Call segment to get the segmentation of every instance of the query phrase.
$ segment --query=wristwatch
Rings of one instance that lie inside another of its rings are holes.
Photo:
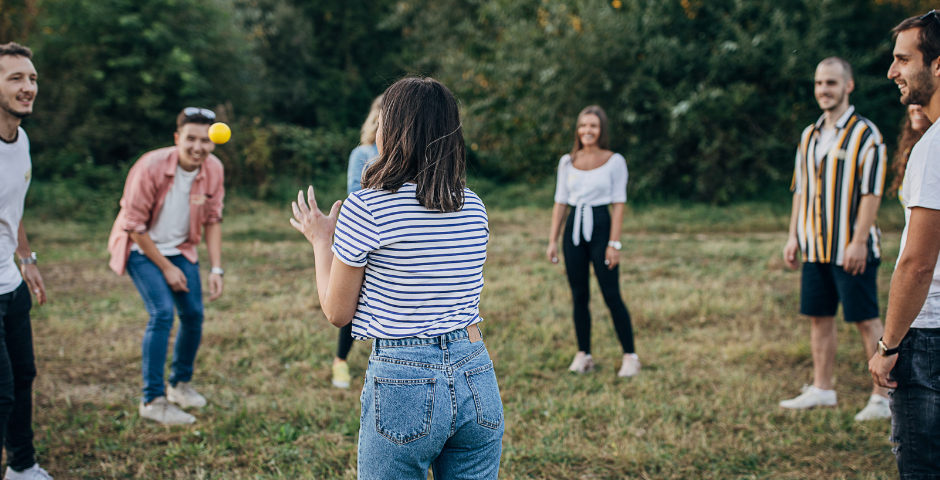
[[[37,260],[37,256],[36,252],[31,252],[30,256],[26,257],[20,257],[20,261],[21,265],[35,265],[38,263]]]
[[[609,241],[608,244],[609,247],[612,247],[617,250],[620,251],[622,247],[622,243],[619,241]]]
[[[878,352],[881,356],[886,357],[891,356],[897,354],[900,348],[900,345],[894,348],[889,349],[881,338],[878,343]]]
[[[210,270],[210,274],[216,274],[224,276],[224,269],[223,269],[219,267],[212,267]]]

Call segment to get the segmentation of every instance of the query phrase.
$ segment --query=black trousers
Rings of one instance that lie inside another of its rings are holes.
[[[585,239],[582,232],[579,245],[575,246],[572,237],[574,222],[574,213],[569,214],[563,236],[563,252],[568,280],[572,291],[574,307],[574,321],[579,350],[591,354],[591,317],[589,309],[590,292],[589,287],[590,267],[592,263],[605,302],[609,310],[624,353],[634,353],[635,349],[630,315],[621,297],[619,286],[619,265],[610,270],[604,263],[607,246],[610,236],[611,220],[607,205],[592,208],[594,222],[591,242]]]
[[[352,321],[346,325],[340,328],[338,339],[338,343],[336,357],[345,361],[351,348],[354,340],[351,335],[352,331]]]
[[[29,289],[24,281],[15,291],[0,296],[0,359],[0,431],[3,435],[4,445],[9,455],[8,466],[14,470],[21,471],[29,468],[35,464],[35,451],[33,443],[32,416],[32,384],[36,374],[30,319],[29,314],[32,304]]]

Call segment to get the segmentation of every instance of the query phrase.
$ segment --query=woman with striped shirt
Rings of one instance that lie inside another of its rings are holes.
[[[625,160],[621,155],[608,150],[608,122],[604,110],[598,106],[589,106],[579,113],[573,151],[561,158],[558,168],[558,175],[547,257],[553,264],[558,262],[557,239],[569,205],[575,210],[568,217],[564,231],[563,248],[566,270],[573,297],[575,331],[579,350],[568,370],[581,374],[590,372],[594,367],[590,346],[591,322],[589,307],[589,271],[592,263],[604,299],[609,310],[624,353],[618,377],[631,377],[639,372],[641,365],[634,349],[634,342],[630,316],[621,296],[619,285],[620,235],[626,196],[628,173]]]
[[[335,327],[352,322],[352,335],[360,340],[374,339],[362,394],[358,454],[358,479],[426,479],[430,467],[436,479],[497,479],[504,427],[502,405],[492,362],[481,339],[479,308],[489,231],[485,207],[477,195],[465,187],[465,148],[456,100],[449,90],[434,79],[405,78],[386,90],[376,140],[379,156],[363,173],[363,189],[348,196],[342,209],[337,201],[327,216],[318,210],[311,186],[306,202],[301,191],[290,223],[313,244],[317,288],[322,312]]]

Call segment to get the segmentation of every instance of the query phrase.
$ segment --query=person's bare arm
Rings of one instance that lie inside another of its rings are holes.
[[[558,252],[557,241],[560,233],[561,227],[566,215],[568,206],[565,204],[555,203],[553,209],[550,230],[549,245],[546,251],[546,256],[551,263],[558,263]]]
[[[153,241],[147,232],[140,233],[136,232],[130,232],[129,236],[140,248],[144,253],[161,271],[167,283],[173,291],[177,291],[188,292],[187,280],[183,271],[171,263],[166,257],[161,254]]]
[[[21,271],[23,278],[31,292],[36,295],[37,301],[40,306],[47,302],[47,298],[44,283],[37,265],[32,264],[21,265]],[[20,258],[27,258],[33,255],[29,245],[26,232],[21,218],[19,225],[18,235],[17,254]]]
[[[853,238],[845,250],[843,261],[843,267],[846,272],[855,275],[860,275],[864,273],[866,267],[868,255],[868,241],[870,228],[874,223],[881,201],[881,197],[870,194],[861,197]]]
[[[794,193],[792,201],[791,214],[788,237],[788,240],[784,249],[783,256],[786,263],[789,268],[794,269],[798,268],[800,259],[799,256],[800,251],[797,231],[798,227],[799,215],[802,197],[800,193]]]
[[[205,230],[206,242],[211,268],[222,268],[221,256],[222,240],[222,234],[221,223],[215,222],[206,225]],[[217,299],[222,295],[224,287],[224,280],[222,275],[210,272],[208,279],[208,283],[210,288],[210,293],[209,302],[213,301]]]
[[[358,306],[358,300],[364,277],[364,267],[355,267],[347,265],[341,261],[334,261],[334,255],[331,249],[333,236],[339,212],[341,201],[335,202],[328,216],[319,211],[314,195],[313,188],[309,187],[306,202],[303,197],[303,192],[299,193],[297,202],[292,204],[294,216],[290,221],[294,228],[303,233],[313,247],[314,253],[316,285],[321,309],[330,323],[337,327],[343,327],[351,321]]]
[[[611,228],[609,241],[620,241],[625,203],[613,203],[611,206]],[[605,258],[608,269],[612,269],[618,265],[620,261],[620,251],[609,245],[605,252]]]
[[[887,311],[883,341],[888,348],[894,348],[898,346],[922,308],[927,298],[940,252],[940,210],[936,210],[917,207],[911,209],[907,241],[892,278]],[[897,355],[884,357],[876,353],[869,362],[869,369],[876,384],[890,388],[896,387],[897,383],[887,377],[897,361]]]

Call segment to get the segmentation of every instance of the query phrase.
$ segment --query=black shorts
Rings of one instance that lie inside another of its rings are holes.
[[[836,264],[816,263],[803,263],[801,289],[800,314],[815,317],[823,317],[834,316],[841,300],[845,322],[858,322],[880,317],[877,292],[877,271],[881,261],[876,259],[867,263],[864,274],[852,275]]]

